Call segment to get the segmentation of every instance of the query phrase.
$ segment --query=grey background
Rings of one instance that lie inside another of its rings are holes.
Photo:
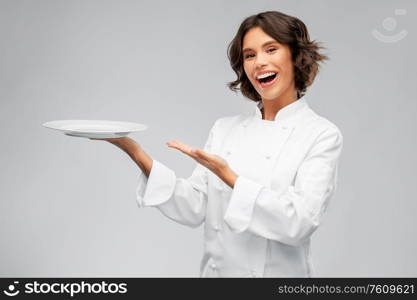
[[[313,236],[312,248],[317,276],[377,276],[417,276],[416,161],[416,34],[416,1],[115,1],[42,1],[0,0],[0,167],[0,276],[116,276],[177,276],[198,276],[203,243],[202,227],[194,230],[171,221],[154,208],[138,209],[135,192],[139,170],[126,154],[107,142],[70,137],[41,126],[46,121],[62,119],[99,119],[129,121],[148,124],[149,130],[131,135],[150,155],[175,170],[178,176],[188,177],[196,164],[191,159],[165,145],[166,140],[175,139],[197,146],[202,146],[213,123],[217,118],[247,112],[251,106],[243,97],[228,90],[225,83],[235,79],[226,55],[227,46],[245,17],[266,10],[278,10],[298,17],[306,23],[312,38],[323,42],[331,59],[323,67],[313,86],[308,90],[307,99],[314,110],[338,125],[344,135],[344,149],[340,163],[339,185],[322,225]],[[390,35],[406,28],[408,35],[398,43],[384,43],[370,35],[373,28]],[[391,32],[383,31],[382,22],[386,17],[395,17],[398,27]],[[395,8],[407,9],[406,16],[394,16]]]

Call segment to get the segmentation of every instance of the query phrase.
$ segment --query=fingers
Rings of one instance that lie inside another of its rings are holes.
[[[184,153],[192,157],[192,158],[201,160],[207,163],[214,159],[215,159],[215,157],[202,149],[194,148],[190,146],[177,141],[171,141],[166,143],[169,147],[179,150]]]
[[[195,160],[200,164],[210,169],[212,169],[216,162],[215,158],[216,157],[212,155],[201,149],[193,148],[190,146],[177,141],[170,141],[165,143],[168,145],[166,146],[179,150],[185,154],[186,154]]]
[[[110,139],[102,138],[88,138],[91,140],[99,140],[111,142],[111,140]]]
[[[171,141],[166,143],[169,147],[174,148],[183,152],[189,155],[190,155],[194,154],[192,152],[194,149],[190,146],[177,141]]]
[[[105,141],[112,142],[122,141],[123,138],[119,138],[121,137],[117,138],[88,138],[91,140],[101,140]]]

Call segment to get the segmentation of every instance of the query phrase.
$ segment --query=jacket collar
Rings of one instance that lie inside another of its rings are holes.
[[[293,120],[295,116],[297,116],[299,112],[308,106],[305,96],[303,96],[297,100],[285,106],[278,111],[273,121],[267,120],[263,120],[262,118],[262,114],[261,109],[263,108],[263,104],[261,100],[256,104],[254,108],[254,112],[253,116],[255,119],[259,119],[264,121],[274,123],[272,122],[281,123],[287,123],[292,120]]]

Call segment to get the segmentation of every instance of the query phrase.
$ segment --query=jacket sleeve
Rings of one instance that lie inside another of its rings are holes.
[[[153,206],[157,208],[167,217],[181,224],[193,227],[197,227],[204,221],[206,212],[207,197],[208,169],[200,164],[197,164],[189,178],[178,178],[172,170],[157,160],[153,159],[153,163],[151,171],[148,178],[141,170],[136,191],[137,201],[139,207]],[[215,126],[214,124],[210,131],[204,147],[205,151],[211,152],[213,136]]]
[[[237,177],[224,218],[229,227],[236,233],[242,232],[246,230],[260,236],[294,246],[302,244],[317,228],[336,188],[337,178],[338,162],[343,145],[343,137],[338,128],[330,128],[321,133],[297,171],[294,184],[289,186],[282,194],[242,176]]]

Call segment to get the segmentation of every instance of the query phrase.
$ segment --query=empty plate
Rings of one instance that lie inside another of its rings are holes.
[[[130,122],[115,121],[101,120],[57,120],[44,123],[43,126],[48,128],[58,130],[62,132],[67,135],[72,136],[90,138],[113,138],[122,137],[127,135],[132,132],[141,131],[147,129],[147,125]]]

